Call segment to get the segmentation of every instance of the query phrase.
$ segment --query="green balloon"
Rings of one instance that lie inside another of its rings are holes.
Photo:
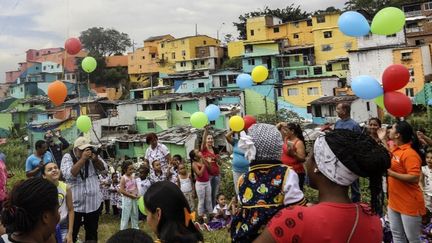
[[[94,71],[96,69],[97,65],[96,59],[92,57],[88,56],[83,59],[81,64],[82,68],[85,72],[90,73]]]
[[[207,115],[203,112],[195,112],[190,118],[191,125],[196,128],[202,128],[208,124],[208,119]]]
[[[375,34],[382,35],[391,35],[396,33],[402,30],[405,23],[405,14],[401,9],[393,7],[388,7],[379,11],[374,17],[371,26],[371,32]]]
[[[144,215],[147,215],[146,208],[145,208],[143,196],[141,196],[138,200],[137,202],[139,211]]]
[[[384,102],[384,95],[381,95],[374,99],[375,102],[380,108],[385,109]]]
[[[85,115],[80,115],[76,121],[76,125],[79,130],[85,133],[89,131],[91,129],[92,125],[91,119],[87,116]]]

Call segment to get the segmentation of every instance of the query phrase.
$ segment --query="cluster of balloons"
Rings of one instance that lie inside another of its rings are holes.
[[[247,74],[242,74],[238,75],[236,79],[236,83],[239,87],[240,89],[244,89],[252,87],[254,81],[256,83],[261,83],[265,81],[268,77],[269,73],[268,69],[264,66],[260,65],[253,68],[251,75]]]
[[[375,103],[382,108],[387,110],[391,115],[398,117],[403,117],[409,115],[412,110],[412,104],[410,99],[405,95],[396,91],[404,87],[409,82],[410,76],[409,70],[404,66],[397,63],[386,68],[382,76],[383,88],[377,80],[372,77],[364,75],[354,78],[351,85],[353,92],[359,97],[363,99],[374,99]]]
[[[65,48],[68,54],[73,55],[75,55],[79,53],[82,47],[80,40],[77,38],[70,38],[66,40],[65,44]],[[90,56],[86,57],[82,60],[81,65],[82,68],[85,72],[90,73],[94,71],[96,69],[97,65],[96,59]]]
[[[364,36],[371,32],[374,34],[383,35],[389,35],[394,34],[402,30],[406,20],[404,12],[401,9],[393,7],[388,7],[379,11],[374,17],[370,26],[366,19],[363,15],[357,12],[353,11],[348,11],[344,13],[339,17],[338,22],[339,29],[347,36],[357,37]]]

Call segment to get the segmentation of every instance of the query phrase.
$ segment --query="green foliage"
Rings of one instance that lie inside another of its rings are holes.
[[[396,7],[401,8],[403,4],[418,2],[417,0],[347,0],[349,1],[345,2],[345,6],[344,10],[357,10],[367,15],[366,17],[371,20],[375,14],[380,10],[386,7]]]
[[[79,81],[86,83],[88,78],[91,83],[99,84],[100,85],[104,85],[107,87],[117,87],[121,86],[125,87],[128,82],[128,75],[127,68],[123,67],[119,67],[109,68],[106,67],[106,61],[105,57],[95,56],[96,62],[97,60],[97,65],[96,70],[89,74],[85,73],[80,67],[79,72]],[[83,59],[78,59],[79,67],[82,60]]]
[[[240,57],[237,57],[226,60],[222,65],[222,69],[232,69],[241,70],[242,68],[242,59]]]
[[[300,123],[304,122],[304,118],[299,116],[296,112],[290,110],[282,109],[275,114],[261,114],[257,116],[257,121],[261,123],[276,124],[280,122],[290,122],[297,123],[302,124]]]
[[[275,9],[271,9],[267,6],[262,10],[260,9],[256,11],[249,12],[239,16],[239,22],[233,22],[233,24],[237,29],[239,33],[238,39],[245,40],[247,36],[246,31],[246,19],[253,17],[264,16],[264,15],[277,17],[283,20],[281,21],[284,22],[293,21],[297,20],[306,19],[310,14],[301,10],[300,6],[296,6],[293,4],[291,4],[282,9],[279,8]]]
[[[10,171],[12,169],[23,170],[25,167],[25,162],[28,156],[27,143],[23,142],[22,138],[7,138],[7,143],[0,145],[0,151],[4,153],[6,156],[7,167]]]
[[[109,56],[125,52],[127,48],[131,46],[132,44],[128,34],[120,32],[112,28],[108,29],[104,29],[103,27],[92,27],[82,32],[79,38],[82,44],[84,49],[88,51],[90,56],[97,57]]]

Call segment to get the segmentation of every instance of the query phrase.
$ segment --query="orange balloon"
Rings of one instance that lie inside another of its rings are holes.
[[[64,103],[65,100],[67,96],[67,87],[62,81],[56,80],[58,81],[55,81],[48,86],[48,96],[53,103],[57,106],[59,106]]]

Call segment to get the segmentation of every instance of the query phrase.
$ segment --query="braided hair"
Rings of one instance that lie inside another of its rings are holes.
[[[51,210],[56,211],[59,204],[58,199],[58,192],[56,186],[48,180],[38,177],[36,177],[17,183],[9,196],[9,198],[5,203],[2,212],[1,222],[9,231],[13,232],[28,233],[34,230],[38,222],[42,219],[43,213]]]
[[[391,163],[391,157],[387,150],[382,146],[377,143],[374,139],[367,135],[362,133],[356,133],[350,130],[338,129],[328,133],[325,138],[327,143],[332,151],[341,162],[352,172],[359,176],[369,178],[369,187],[371,194],[371,199],[370,203],[374,212],[381,212],[384,204],[384,196],[382,186],[382,177],[390,167]]]

